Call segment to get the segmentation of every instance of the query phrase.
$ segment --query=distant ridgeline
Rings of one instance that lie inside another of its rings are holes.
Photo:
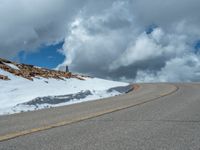
[[[83,76],[77,75],[70,72],[58,71],[54,70],[47,69],[34,66],[33,65],[21,64],[4,59],[0,58],[0,70],[2,70],[8,72],[17,76],[19,76],[33,81],[33,78],[41,78],[39,77],[46,78],[52,78],[59,79],[63,80],[65,78],[76,78],[82,80],[84,80]],[[10,80],[8,77],[2,74],[0,74],[0,79],[3,80]],[[68,67],[66,67],[67,71],[68,71]]]

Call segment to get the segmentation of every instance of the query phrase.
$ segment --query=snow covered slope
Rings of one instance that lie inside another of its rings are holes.
[[[63,105],[67,105],[86,101],[99,99],[108,97],[118,95],[125,92],[131,88],[128,87],[128,83],[117,82],[95,78],[85,77],[79,77],[85,80],[81,80],[77,78],[63,78],[63,80],[54,78],[34,77],[33,80],[29,80],[20,76],[17,76],[2,69],[0,69],[0,75],[7,76],[10,80],[0,80],[0,115],[7,114],[16,113],[24,111],[27,111],[41,109],[49,107],[54,107]],[[115,90],[115,87],[120,87],[124,88],[123,92],[119,91],[120,90]],[[11,64],[8,65],[16,70],[21,68],[16,67]]]

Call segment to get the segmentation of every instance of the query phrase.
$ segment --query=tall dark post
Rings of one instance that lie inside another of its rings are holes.
[[[66,72],[69,72],[69,68],[70,67],[66,66]]]

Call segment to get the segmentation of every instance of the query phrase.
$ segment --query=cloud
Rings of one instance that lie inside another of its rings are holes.
[[[66,60],[59,66],[69,64],[72,71],[84,73],[100,77],[133,81],[150,81],[154,82],[159,81],[196,81],[200,79],[198,73],[200,69],[198,69],[199,55],[194,53],[194,44],[198,39],[200,34],[200,30],[198,27],[200,24],[198,17],[200,17],[198,8],[196,7],[200,2],[195,0],[189,1],[186,0],[182,1],[174,1],[170,0],[166,2],[159,0],[152,2],[145,0],[119,0],[110,2],[110,4],[102,8],[100,12],[95,11],[91,14],[90,9],[88,9],[86,5],[84,10],[76,16],[76,17],[69,27],[69,32],[65,39],[65,43],[63,47],[63,52],[66,56]],[[152,32],[146,32],[154,23],[154,27],[150,31]],[[188,71],[187,74],[183,72]]]
[[[25,52],[32,51],[37,48],[43,44],[54,44],[63,40],[66,35],[67,31],[67,25],[80,9],[83,5],[84,1],[76,0],[66,0],[68,1],[62,0],[33,0],[35,1],[27,0],[1,0],[0,5],[0,17],[1,21],[0,26],[0,56],[3,57],[10,58],[16,55],[19,51],[24,50]]]
[[[37,0],[33,2],[26,0],[19,0],[17,3],[10,0],[2,0],[0,3],[0,18],[2,18],[0,26],[0,56],[10,57],[15,55],[21,50],[31,51],[42,44],[53,44],[63,40],[65,41],[61,51],[66,57],[63,63],[58,66],[58,68],[66,65],[70,65],[70,70],[76,72],[83,73],[99,77],[116,79],[117,80],[122,80],[146,82],[169,81],[199,81],[199,64],[200,58],[197,47],[195,50],[195,43],[200,40],[200,15],[199,10],[200,0],[167,0],[169,1],[157,0],[152,1],[144,0],[103,0],[99,1],[89,0],[45,0],[41,1]]]
[[[140,82],[169,82],[167,81],[174,82],[181,82],[183,81],[188,82],[192,81],[196,82],[199,81],[200,77],[200,68],[199,70],[200,64],[200,58],[193,55],[186,55],[186,56],[174,58],[169,61],[166,62],[166,64],[161,70],[154,73],[146,71],[138,71],[136,77],[135,81]]]

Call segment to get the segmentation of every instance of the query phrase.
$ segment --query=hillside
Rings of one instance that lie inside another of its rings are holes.
[[[70,72],[65,72],[46,69],[31,65],[21,64],[13,62],[0,58],[0,115],[5,114],[19,113],[19,112],[36,110],[46,108],[72,104],[86,101],[99,99],[117,95],[124,93],[130,90],[131,88],[128,83],[117,82],[96,78],[74,74]]]
[[[65,72],[52,70],[47,69],[33,66],[34,65],[21,64],[13,62],[0,58],[0,69],[1,69],[10,73],[14,74],[14,75],[22,77],[33,81],[33,78],[39,77],[48,78],[60,79],[67,78],[75,78],[83,80],[84,79],[77,75],[73,75],[73,74],[69,72]],[[7,77],[9,76],[1,75],[0,73],[0,79],[5,80],[11,80]]]

